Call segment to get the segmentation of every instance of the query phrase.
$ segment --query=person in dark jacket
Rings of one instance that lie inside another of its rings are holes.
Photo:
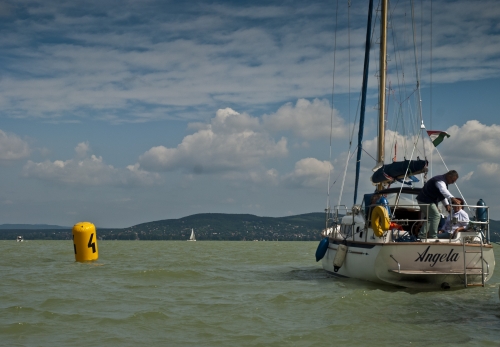
[[[423,219],[428,219],[428,223],[424,223],[420,231],[419,236],[421,238],[427,238],[437,239],[437,233],[440,220],[440,214],[437,204],[441,202],[449,213],[451,209],[448,199],[450,200],[452,204],[457,204],[461,203],[448,191],[448,185],[455,183],[459,176],[456,170],[451,170],[445,174],[432,177],[430,180],[426,182],[417,197],[417,202],[422,205],[430,205],[428,206],[421,206],[422,215]],[[427,214],[427,207],[428,209],[428,217]]]

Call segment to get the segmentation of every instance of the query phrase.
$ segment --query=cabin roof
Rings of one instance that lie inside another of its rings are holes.
[[[400,192],[404,194],[412,194],[416,195],[419,194],[422,188],[408,187],[393,187],[395,188],[390,188],[377,191],[376,194],[389,194],[400,193]]]

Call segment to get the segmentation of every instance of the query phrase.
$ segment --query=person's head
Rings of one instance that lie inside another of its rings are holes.
[[[445,174],[445,178],[447,182],[447,184],[452,184],[456,182],[459,177],[458,172],[454,170],[451,170]]]
[[[464,204],[464,200],[460,198],[454,198],[459,201],[458,202],[458,203],[453,206],[453,210],[456,212],[462,209],[462,208]]]

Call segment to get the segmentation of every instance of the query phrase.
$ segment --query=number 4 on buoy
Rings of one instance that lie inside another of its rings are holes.
[[[72,230],[74,247],[75,256],[75,260],[80,262],[98,260],[98,253],[96,229],[93,223],[87,222],[81,222],[74,225]]]

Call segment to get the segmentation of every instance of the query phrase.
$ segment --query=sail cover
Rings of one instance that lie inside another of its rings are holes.
[[[371,179],[374,184],[389,182],[392,182],[398,179],[404,178],[407,173],[407,177],[421,173],[427,172],[427,168],[428,164],[427,160],[422,160],[418,159],[416,160],[406,160],[384,165],[380,168],[373,174]]]

